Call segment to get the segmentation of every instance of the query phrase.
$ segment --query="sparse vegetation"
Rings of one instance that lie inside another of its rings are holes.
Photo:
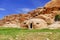
[[[13,28],[0,28],[0,40],[49,40],[47,39],[54,40],[60,40],[59,36],[60,38],[60,29],[53,29],[55,30],[51,29],[53,30],[46,29],[42,29],[38,30],[34,29],[30,30],[29,29],[25,29]]]
[[[56,21],[60,21],[60,15],[56,15],[55,19]]]

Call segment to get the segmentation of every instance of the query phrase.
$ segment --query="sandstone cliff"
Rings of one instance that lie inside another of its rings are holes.
[[[0,20],[0,26],[7,26],[7,27],[11,25],[13,27],[13,26],[16,27],[17,26],[20,27],[20,23],[23,23],[25,20],[28,20],[33,18],[39,18],[39,19],[42,19],[45,20],[47,22],[47,24],[52,24],[54,22],[55,17],[58,14],[60,15],[60,0],[52,0],[46,4],[43,8],[37,8],[35,10],[33,10],[27,13],[27,14],[22,14],[20,13],[20,14],[12,14],[12,15],[5,16],[2,20]],[[53,6],[54,5],[54,6]],[[15,25],[15,26],[14,25]]]
[[[45,7],[51,8],[54,7],[60,7],[60,0],[52,0],[46,4]]]

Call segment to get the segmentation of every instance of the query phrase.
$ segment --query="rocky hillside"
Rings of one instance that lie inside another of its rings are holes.
[[[45,7],[51,8],[54,7],[60,7],[60,0],[52,0],[46,4]]]
[[[13,24],[11,25],[15,24],[20,26],[20,23],[24,21],[25,20],[27,20],[33,18],[40,18],[45,20],[46,19],[49,18],[48,17],[54,19],[52,18],[56,18],[54,17],[58,14],[60,14],[60,0],[52,0],[46,4],[43,8],[38,8],[29,12],[26,14],[20,14],[22,13],[18,14],[14,14],[6,16],[1,20],[0,21],[0,26],[4,26],[8,24],[8,25]],[[47,18],[43,17],[46,16],[48,16],[47,17]],[[42,16],[40,15],[45,15],[43,16]],[[49,20],[52,21],[50,19]],[[54,5],[54,6],[53,7],[53,5]],[[46,14],[47,14],[48,15],[46,15]],[[51,15],[50,16],[50,14],[51,14]],[[47,20],[46,20],[46,21],[47,21]]]

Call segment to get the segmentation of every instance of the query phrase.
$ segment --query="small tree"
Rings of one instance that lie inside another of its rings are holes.
[[[60,15],[56,15],[55,17],[55,21],[60,21]]]

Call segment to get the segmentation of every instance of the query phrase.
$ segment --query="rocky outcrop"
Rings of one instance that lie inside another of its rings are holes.
[[[60,0],[52,0],[46,4],[43,8],[38,8],[27,13],[27,14],[20,13],[20,14],[12,14],[12,15],[5,16],[2,20],[0,20],[0,26],[4,26],[4,27],[10,27],[10,26],[14,28],[14,27],[17,27],[18,26],[18,28],[30,28],[32,26],[33,29],[38,29],[39,28],[40,29],[40,28],[48,28],[46,27],[47,25],[49,25],[55,22],[54,20],[56,15],[58,14],[58,15],[60,15]],[[44,27],[44,23],[46,24],[46,26]],[[35,26],[32,25],[34,24]],[[41,20],[41,19],[43,19]],[[54,5],[54,6],[53,5]],[[35,18],[35,19],[34,19]],[[44,21],[44,22],[43,22]],[[39,23],[38,22],[39,22]],[[46,23],[45,22],[46,22]],[[37,23],[37,24],[36,24]],[[39,25],[38,24],[39,24]]]
[[[29,22],[31,22],[32,18],[38,18],[44,20],[48,26],[48,24],[51,24],[54,23],[54,19],[56,14],[55,14],[56,12],[54,13],[54,12],[50,12],[48,13],[48,12],[47,13],[45,8],[38,8],[32,11],[27,13],[27,14],[12,14],[12,15],[6,16],[1,20],[1,24],[0,25],[4,27],[10,27],[10,26],[14,28],[14,27],[17,27],[18,26],[18,28],[21,28],[23,26],[24,28],[27,27],[27,25],[23,25],[22,23],[27,20],[30,20]],[[38,26],[37,27],[36,26],[33,26],[33,27],[36,27],[35,30]],[[35,22],[37,22],[34,20]],[[31,19],[31,20],[30,19]],[[38,20],[37,21],[38,21]],[[13,27],[14,26],[14,27]],[[43,27],[42,28],[43,28]]]
[[[54,7],[60,7],[60,0],[52,0],[46,4],[45,7],[51,8]]]
[[[49,29],[60,29],[60,21],[58,21],[48,26]]]
[[[31,29],[43,29],[41,28],[45,29],[43,28],[49,28],[47,26],[47,22],[45,22],[45,20],[37,18],[31,18],[33,19],[26,20],[21,23],[22,28]]]
[[[1,20],[0,21],[0,26],[6,27],[20,27],[20,23],[24,21],[25,20],[27,20],[32,17],[31,16],[30,14],[13,14],[11,15],[6,16]],[[14,26],[14,25],[15,25],[16,26]]]

